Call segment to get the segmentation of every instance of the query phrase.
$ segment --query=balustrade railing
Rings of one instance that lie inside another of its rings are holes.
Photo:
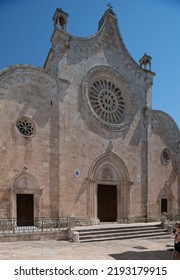
[[[91,226],[92,225],[92,221],[90,219],[82,218],[75,218],[74,221],[74,226]]]
[[[0,219],[0,234],[6,234],[25,233],[46,232],[55,232],[59,231],[63,229],[68,229],[69,227],[69,222],[68,218],[61,218],[41,217],[36,217],[38,218],[28,219]]]
[[[180,222],[180,215],[172,213],[168,213],[167,215],[167,219],[170,221],[176,222]]]
[[[162,215],[161,223],[164,228],[168,230],[168,231],[172,233],[174,227],[176,223],[180,223],[180,215],[172,213],[169,213],[163,212]]]

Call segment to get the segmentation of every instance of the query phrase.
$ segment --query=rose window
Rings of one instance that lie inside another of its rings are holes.
[[[26,137],[30,137],[34,135],[36,131],[35,125],[33,121],[31,121],[33,120],[27,117],[22,117],[24,118],[19,119],[16,124],[18,130],[22,135]]]
[[[89,97],[90,103],[95,113],[103,120],[111,124],[116,124],[120,123],[121,120],[124,113],[125,107],[124,99],[123,99],[121,91],[114,83],[105,79],[96,81],[92,83],[89,89]]]
[[[171,153],[169,149],[167,148],[165,148],[162,153],[163,157],[165,161],[170,161],[171,159]]]

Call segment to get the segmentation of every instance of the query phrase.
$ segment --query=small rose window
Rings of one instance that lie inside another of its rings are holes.
[[[163,159],[168,162],[169,161],[171,160],[171,151],[167,148],[165,148],[162,153]]]
[[[23,136],[28,137],[32,137],[36,132],[36,126],[34,121],[29,117],[25,117],[27,116],[23,117],[18,120],[17,119],[16,126],[18,130]]]

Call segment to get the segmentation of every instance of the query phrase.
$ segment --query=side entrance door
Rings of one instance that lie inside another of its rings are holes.
[[[16,198],[17,206],[17,226],[33,226],[34,224],[34,220],[33,222],[34,216],[34,195],[32,194],[17,194]]]
[[[168,204],[167,199],[161,199],[161,213],[164,212],[166,212],[167,214],[168,210]]]

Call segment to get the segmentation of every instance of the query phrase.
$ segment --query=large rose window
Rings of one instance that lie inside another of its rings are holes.
[[[91,117],[102,127],[105,129],[113,131],[121,131],[128,127],[132,119],[136,109],[129,84],[117,71],[106,66],[96,66],[88,71],[84,78],[82,82],[82,94],[85,106],[89,112]],[[87,119],[87,114],[84,119],[93,127],[95,122]],[[82,113],[84,113],[83,109],[79,108]]]
[[[121,120],[124,113],[125,105],[125,103],[121,93],[121,90],[112,82],[108,80],[104,79],[101,79],[94,81],[91,85],[89,89],[89,97],[90,103],[94,111],[102,120],[111,124],[116,124],[120,123]]]

